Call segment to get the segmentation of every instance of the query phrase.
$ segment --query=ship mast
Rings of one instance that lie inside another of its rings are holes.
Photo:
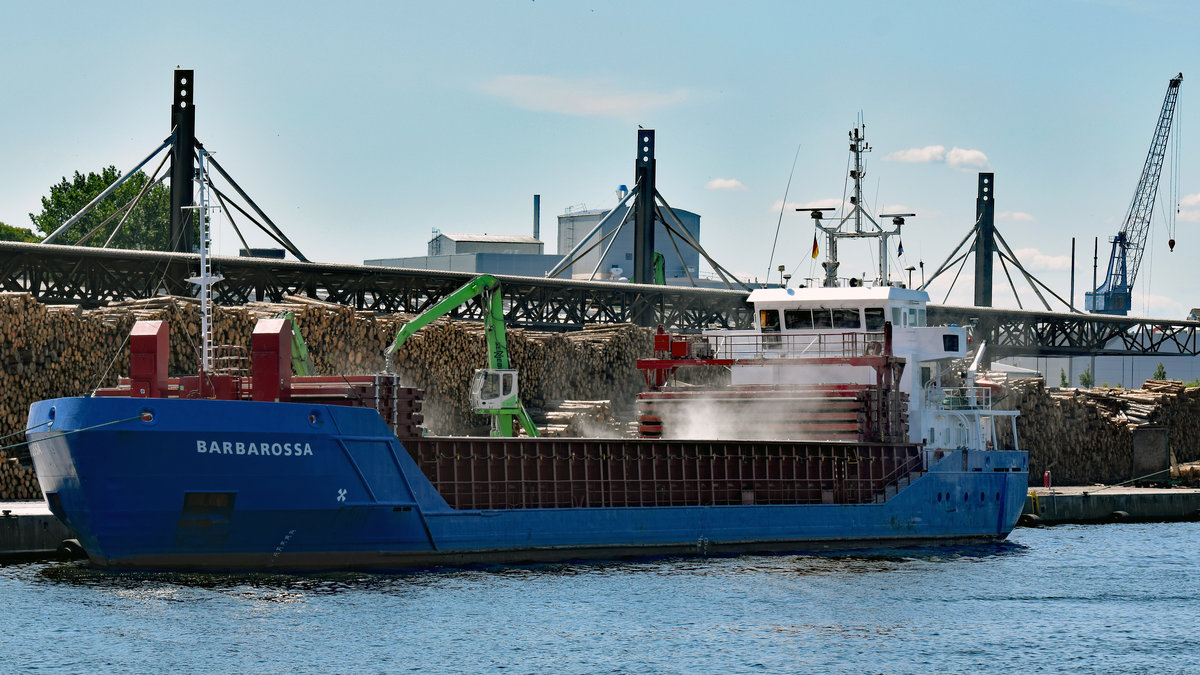
[[[874,282],[876,286],[890,285],[888,273],[888,237],[899,236],[906,217],[911,217],[916,214],[881,214],[880,218],[892,218],[893,229],[887,230],[863,207],[862,181],[866,174],[863,155],[872,149],[865,137],[865,124],[860,124],[849,132],[849,144],[853,159],[853,167],[848,175],[853,182],[853,193],[850,198],[852,208],[835,225],[827,226],[823,224],[821,212],[829,209],[796,209],[812,212],[815,227],[827,236],[826,259],[822,265],[825,270],[824,287],[839,287],[838,240],[842,238],[877,238],[879,247],[878,255],[879,263],[878,275]]]
[[[212,275],[211,262],[211,232],[209,211],[218,208],[209,203],[207,168],[208,151],[200,147],[198,151],[199,165],[195,179],[199,186],[199,204],[193,208],[200,214],[200,239],[199,243],[200,275],[188,279],[188,281],[199,286],[199,295],[201,306],[201,341],[200,367],[201,391],[205,390],[205,374],[211,374],[214,369],[212,345],[213,315],[211,296],[211,285],[224,279],[221,275]]]

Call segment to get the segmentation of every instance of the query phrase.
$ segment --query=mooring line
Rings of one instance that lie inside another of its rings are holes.
[[[128,418],[115,420],[91,426],[70,431],[66,431],[56,435],[46,437],[38,440],[48,440],[63,437],[69,435],[92,430],[112,425],[141,419],[141,414]],[[31,441],[27,440],[20,443],[0,447],[0,451],[16,448],[29,445]],[[51,422],[48,420],[47,422],[27,429],[21,433],[34,430]],[[13,434],[5,438],[7,438],[17,434]]]

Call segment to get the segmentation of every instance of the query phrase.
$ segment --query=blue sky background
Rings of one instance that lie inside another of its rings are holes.
[[[1137,314],[1181,318],[1196,305],[1200,240],[1200,151],[1190,130],[1200,75],[1200,3],[1075,0],[988,2],[579,2],[498,0],[491,2],[365,3],[0,2],[0,222],[25,227],[51,185],[76,170],[129,169],[170,133],[171,72],[177,65],[196,70],[197,135],[310,259],[337,262],[423,254],[433,227],[446,232],[531,233],[533,193],[542,194],[542,239],[555,251],[555,216],[571,206],[612,207],[617,184],[632,184],[636,125],[657,129],[658,188],[672,205],[702,214],[702,243],[726,268],[752,277],[766,274],[789,170],[800,147],[788,202],[797,206],[842,199],[848,132],[862,114],[874,152],[868,155],[867,203],[881,211],[903,208],[919,214],[906,225],[901,266],[937,267],[973,224],[978,170],[994,170],[1000,231],[1029,268],[1064,296],[1068,293],[1071,237],[1078,238],[1076,303],[1090,284],[1093,237],[1100,237],[1101,266],[1135,189],[1169,77],[1183,71],[1176,250],[1166,251],[1171,174],[1165,168],[1151,237],[1134,299]],[[799,278],[820,274],[809,255],[813,232],[807,216],[786,210],[776,258]],[[843,272],[873,270],[872,245],[842,245]],[[947,302],[970,303],[972,279],[967,269]],[[234,254],[237,240],[226,225],[216,236],[222,253]],[[997,268],[996,305],[1016,306]],[[934,303],[947,299],[945,285],[931,291]]]

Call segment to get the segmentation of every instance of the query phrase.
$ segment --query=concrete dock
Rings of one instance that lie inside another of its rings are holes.
[[[1200,520],[1200,488],[1148,488],[1094,485],[1051,488],[1031,488],[1019,524],[1028,526],[1073,523],[1133,522]]]
[[[43,558],[55,555],[64,540],[73,539],[76,535],[52,514],[44,501],[29,500],[21,501],[0,502],[0,560]]]

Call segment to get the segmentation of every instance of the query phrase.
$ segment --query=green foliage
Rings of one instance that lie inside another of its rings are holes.
[[[1080,374],[1079,379],[1080,385],[1085,388],[1092,388],[1095,383],[1095,379],[1089,367]]]
[[[1159,362],[1157,366],[1152,379],[1159,380],[1166,380],[1166,372],[1163,363]]]
[[[0,241],[15,241],[19,242],[36,243],[42,239],[35,235],[32,230],[7,225],[0,221]]]
[[[1069,388],[1070,384],[1064,369],[1060,369],[1060,388]]]
[[[109,166],[98,173],[90,172],[85,176],[76,171],[72,180],[65,179],[50,188],[49,197],[42,197],[42,211],[38,214],[30,214],[31,221],[44,237],[53,232],[119,178],[120,174],[114,166]],[[159,183],[152,186],[133,209],[121,230],[112,241],[110,248],[157,250],[167,250],[170,224],[170,190]],[[123,215],[116,215],[100,230],[81,242],[85,236],[104,221],[131,202],[149,179],[140,170],[87,214],[51,243],[69,245],[78,244],[102,247]]]
[[[1185,386],[1190,387],[1200,387],[1200,379],[1195,379],[1184,383]]]

